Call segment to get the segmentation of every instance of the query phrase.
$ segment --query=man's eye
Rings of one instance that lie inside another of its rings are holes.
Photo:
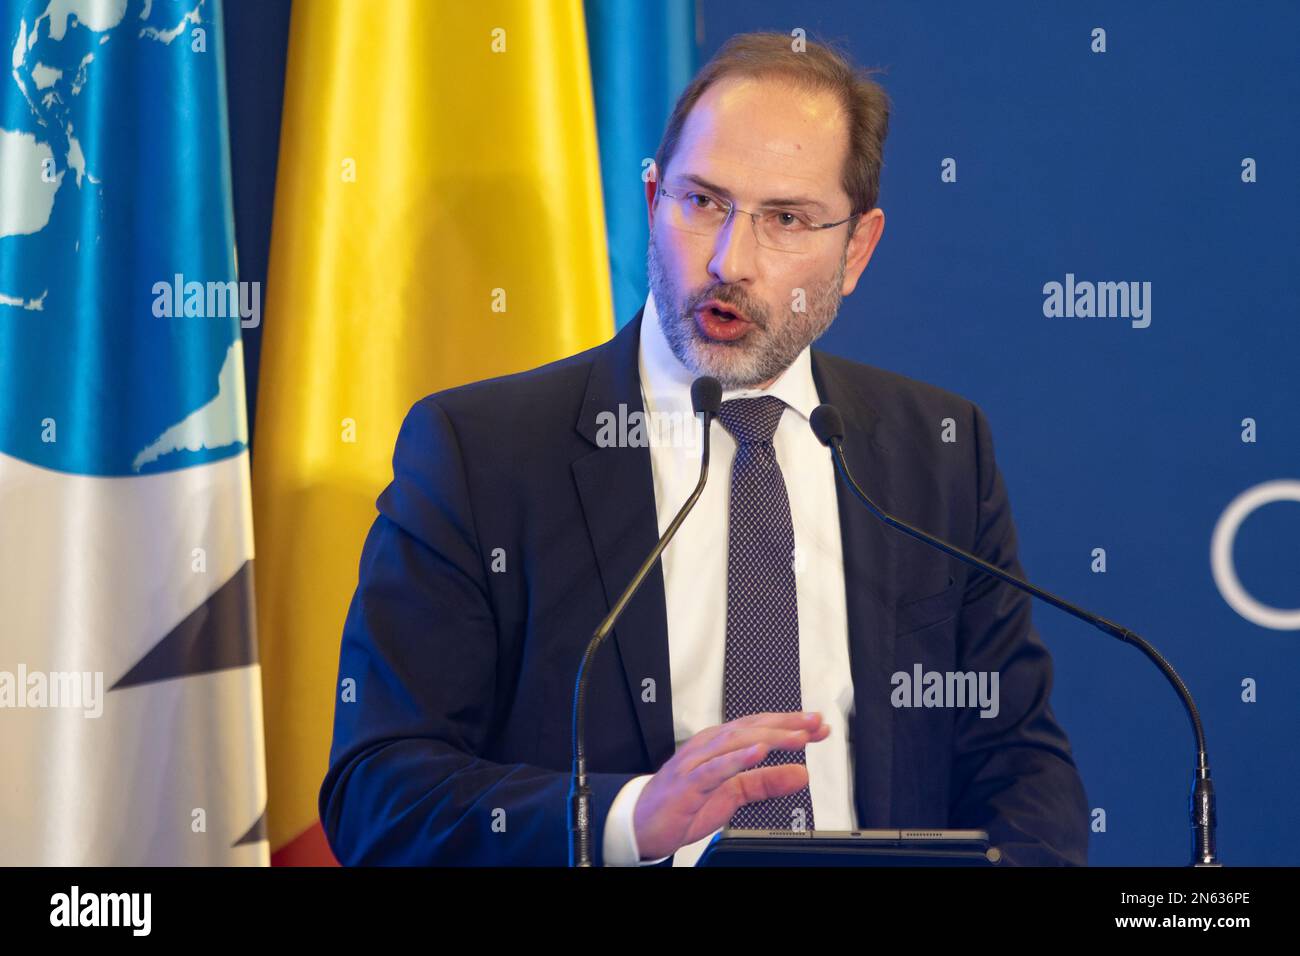
[[[705,194],[692,192],[687,194],[687,199],[698,209],[703,209],[708,208],[707,204],[713,201],[712,197]],[[703,200],[703,203],[696,203],[695,200]]]
[[[790,231],[794,231],[807,227],[807,222],[801,216],[795,213],[786,211],[775,211],[771,214],[775,223],[784,230]]]

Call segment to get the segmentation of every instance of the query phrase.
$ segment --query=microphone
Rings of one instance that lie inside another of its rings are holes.
[[[1147,641],[1129,629],[1076,606],[976,556],[954,546],[883,511],[866,494],[851,475],[843,451],[844,427],[841,415],[833,405],[822,404],[811,413],[810,424],[818,440],[830,449],[838,472],[857,497],[883,522],[978,569],[994,576],[1141,650],[1162,672],[1177,692],[1190,718],[1196,739],[1197,757],[1191,796],[1191,822],[1193,833],[1193,866],[1220,866],[1216,849],[1216,817],[1215,798],[1208,759],[1204,732],[1199,712],[1188,688],[1169,662]]]
[[[706,483],[709,468],[711,422],[718,414],[722,399],[722,386],[716,378],[704,375],[693,382],[691,388],[692,405],[703,426],[700,476],[695,488],[590,639],[580,665],[575,685],[572,719],[573,775],[569,798],[569,828],[571,833],[570,866],[592,867],[590,840],[590,789],[587,778],[585,747],[585,719],[586,689],[589,666],[599,648],[686,517],[696,504]]]

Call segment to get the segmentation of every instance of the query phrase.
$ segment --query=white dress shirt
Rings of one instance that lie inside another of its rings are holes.
[[[819,711],[832,730],[826,739],[809,744],[805,751],[815,827],[820,830],[850,830],[856,827],[853,797],[853,751],[849,733],[854,703],[849,654],[845,585],[835,477],[830,453],[818,442],[809,425],[809,416],[819,402],[812,374],[810,349],[806,348],[768,389],[724,390],[723,399],[774,395],[788,404],[772,441],[789,495],[795,545],[802,705],[804,711]],[[699,501],[661,557],[667,614],[674,735],[678,748],[703,729],[723,723],[723,687],[725,652],[729,505],[731,468],[738,445],[717,419],[711,424],[711,474]],[[692,415],[690,387],[695,375],[676,358],[662,332],[653,294],[647,296],[640,333],[639,368],[645,412]],[[652,441],[650,449],[659,530],[662,534],[699,481],[699,445]],[[633,823],[633,809],[651,775],[641,775],[624,786],[614,801],[602,835],[605,865],[653,864],[664,860],[640,860]],[[674,866],[694,866],[714,833],[676,851]]]

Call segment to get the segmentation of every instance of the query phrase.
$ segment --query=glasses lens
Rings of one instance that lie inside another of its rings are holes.
[[[715,236],[727,218],[730,207],[711,195],[697,191],[684,190],[679,194],[669,195],[661,193],[669,202],[671,212],[669,222],[675,229],[698,235]],[[812,231],[806,219],[789,211],[767,210],[752,220],[759,245],[783,252],[806,252],[810,248]],[[736,214],[751,218],[747,212]]]
[[[689,232],[705,235],[710,235],[716,232],[726,218],[726,208],[716,199],[698,192],[683,192],[673,198],[672,205],[674,212],[673,222],[677,227]]]
[[[756,224],[760,243],[771,248],[782,251],[799,252],[804,251],[808,248],[811,231],[806,220],[796,214],[786,211],[768,211],[761,216]]]

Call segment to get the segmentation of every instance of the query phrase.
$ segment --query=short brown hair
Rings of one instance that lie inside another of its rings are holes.
[[[829,91],[837,96],[848,120],[849,147],[841,182],[852,203],[852,217],[877,207],[884,141],[888,131],[890,101],[883,88],[869,77],[878,71],[855,67],[846,54],[829,43],[806,40],[804,50],[796,50],[793,36],[774,32],[753,32],[732,36],[691,81],[676,102],[655,157],[656,169],[662,174],[675,151],[688,114],[705,91],[724,76],[779,77],[797,87],[811,91]]]

